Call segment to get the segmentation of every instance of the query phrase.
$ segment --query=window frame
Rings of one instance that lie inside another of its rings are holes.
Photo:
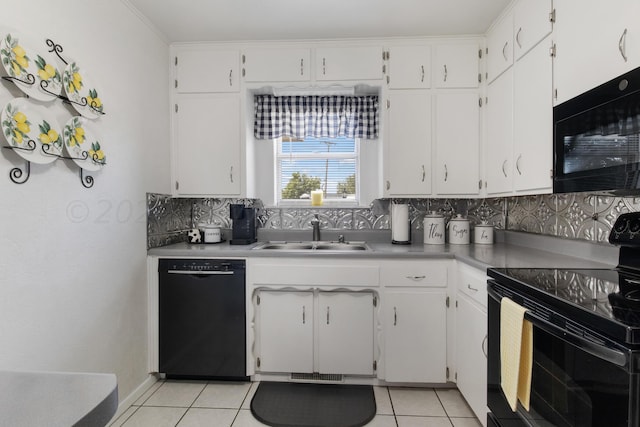
[[[351,208],[360,206],[361,192],[360,184],[361,178],[361,148],[360,146],[362,142],[360,138],[353,138],[354,142],[354,153],[329,152],[325,153],[282,153],[280,148],[284,138],[274,139],[274,179],[275,201],[277,207],[311,207],[311,199],[282,199],[282,188],[280,187],[282,180],[281,176],[282,172],[282,165],[281,161],[288,158],[303,159],[354,159],[355,163],[355,186],[356,188],[354,197],[345,199],[339,198],[334,198],[330,199],[324,198],[322,206],[313,206],[313,208],[332,207],[349,207]],[[333,139],[331,138],[321,138],[324,139]]]

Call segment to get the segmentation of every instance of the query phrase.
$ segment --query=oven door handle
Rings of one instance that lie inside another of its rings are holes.
[[[525,319],[529,321],[536,327],[541,329],[559,339],[563,340],[588,353],[598,358],[614,364],[623,368],[627,367],[628,363],[627,355],[621,351],[593,341],[563,329],[537,316],[528,310],[525,314]],[[488,295],[499,303],[501,298],[489,285],[487,288]]]

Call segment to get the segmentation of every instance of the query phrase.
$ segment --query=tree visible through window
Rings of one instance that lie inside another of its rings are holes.
[[[356,139],[344,138],[316,138],[308,137],[303,140],[288,137],[284,137],[278,141],[277,157],[278,163],[277,181],[279,197],[279,201],[290,201],[310,198],[311,191],[322,190],[326,202],[344,201],[353,203],[357,202],[358,174],[358,145]]]

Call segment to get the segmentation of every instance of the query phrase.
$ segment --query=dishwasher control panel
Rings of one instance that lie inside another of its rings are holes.
[[[206,259],[159,259],[158,272],[176,271],[195,272],[230,271],[241,270],[245,270],[245,261],[243,260]]]

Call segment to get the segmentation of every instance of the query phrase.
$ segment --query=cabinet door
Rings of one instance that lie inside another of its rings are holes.
[[[487,97],[487,145],[485,161],[486,186],[487,194],[494,195],[509,193],[513,190],[512,160],[513,152],[513,122],[514,118],[513,105],[514,75],[512,67],[501,75],[488,86]]]
[[[463,44],[453,44],[437,45],[435,48],[434,67],[433,72],[434,85],[439,88],[476,88],[479,84],[479,45],[476,43],[467,43]]]
[[[313,373],[313,291],[259,291],[259,304],[257,308],[257,326],[259,341],[258,356],[260,360],[258,370],[262,372],[284,372]]]
[[[200,49],[179,50],[176,55],[176,82],[175,86],[178,93],[234,92],[239,92],[238,70],[239,66],[239,52],[234,50],[224,51],[204,48]]]
[[[496,79],[499,75],[512,65],[513,61],[513,13],[508,13],[490,29],[487,35],[487,81],[491,82]]]
[[[554,62],[554,82],[557,93],[556,103],[561,103],[639,66],[640,61],[640,3],[636,0],[618,0],[614,3],[601,1],[593,2],[563,1],[555,1],[556,15],[556,24],[554,24],[554,37],[557,47]]]
[[[373,294],[369,292],[320,292],[318,298],[318,373],[333,373],[357,375],[373,375],[373,333],[374,329],[373,314]]]
[[[487,341],[487,316],[485,311],[475,304],[466,296],[458,293],[456,313],[456,365],[457,373],[456,378],[457,386],[467,402],[479,419],[485,422],[487,410],[486,402],[487,394]]]
[[[399,291],[385,291],[383,303],[383,317],[385,361],[385,381],[390,382],[421,382],[446,383],[446,292],[442,291],[431,292]]]
[[[436,167],[435,165],[437,193],[445,195],[474,195],[479,193],[479,96],[475,93],[451,93],[449,94],[438,94],[436,102]]]
[[[514,98],[514,188],[517,192],[533,192],[537,193],[552,192],[553,134],[552,60],[549,53],[550,40],[541,43],[514,64],[514,79],[515,83]]]
[[[316,80],[377,80],[383,78],[382,71],[382,47],[375,47],[355,47],[333,48],[320,48],[316,49],[315,59],[316,63]]]
[[[552,0],[519,0],[515,5],[513,13],[514,17],[514,40],[515,58],[517,59],[526,53],[549,34],[552,32],[552,21],[550,16],[552,11]]]
[[[431,50],[430,46],[397,46],[389,48],[389,89],[396,89],[430,88],[431,80]]]
[[[177,170],[178,193],[182,195],[240,195],[240,100],[238,94],[179,95],[177,102],[178,111],[175,113]]]
[[[242,55],[243,71],[244,80],[248,82],[283,82],[306,81],[310,80],[309,64],[310,62],[310,50],[301,48],[271,49],[267,48],[259,49],[246,49]]]
[[[385,191],[388,195],[409,196],[427,195],[431,193],[431,124],[431,96],[424,91],[416,90],[414,91],[390,91],[389,98],[387,156],[388,163],[386,167],[387,175]]]

